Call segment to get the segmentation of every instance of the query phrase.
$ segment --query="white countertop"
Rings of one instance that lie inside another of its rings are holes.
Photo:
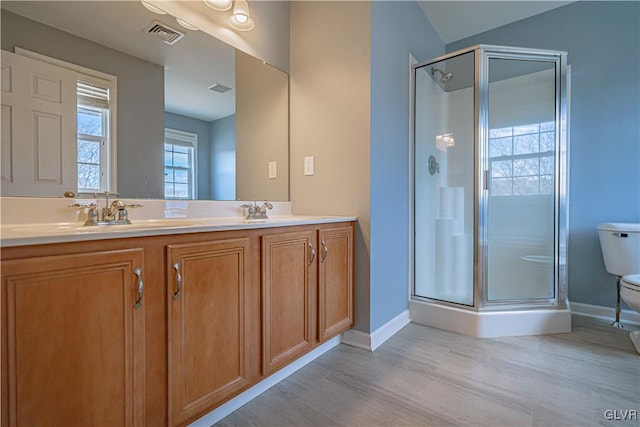
[[[246,220],[240,217],[185,218],[149,219],[132,220],[132,224],[128,225],[84,226],[82,222],[36,223],[20,224],[1,224],[0,229],[0,247],[7,247],[66,242],[161,235],[264,228],[355,221],[356,217],[332,216],[317,216],[284,215],[273,216],[266,220]]]

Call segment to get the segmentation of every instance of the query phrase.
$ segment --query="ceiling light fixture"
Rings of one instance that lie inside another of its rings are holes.
[[[234,28],[240,31],[251,31],[254,27],[254,22],[249,13],[249,8],[248,4],[246,0],[236,0],[235,3],[233,13],[228,19],[228,23]]]
[[[232,0],[204,0],[204,3],[211,8],[217,11],[225,11],[229,10],[232,6]]]
[[[168,13],[159,8],[155,6],[144,0],[140,0],[143,6],[150,11],[154,13],[164,15]]]
[[[176,17],[176,21],[183,27],[189,30],[196,31],[200,30],[199,29],[199,28],[181,19]]]

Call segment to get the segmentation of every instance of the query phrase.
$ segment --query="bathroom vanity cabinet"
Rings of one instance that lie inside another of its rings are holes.
[[[102,425],[134,426],[144,424],[145,376],[145,306],[138,301],[139,278],[142,274],[143,249],[133,247],[128,249],[103,251],[87,254],[67,254],[33,257],[2,262],[2,360],[2,424],[34,426],[49,425],[93,425],[98,419]]]
[[[261,236],[262,252],[262,320],[263,370],[265,374],[270,374],[294,360],[310,350],[314,343],[312,331],[317,298],[314,294],[316,276],[315,271],[314,229],[305,231],[281,233]]]
[[[2,249],[2,425],[186,425],[353,325],[353,222],[341,222],[291,226],[189,233],[10,247]]]
[[[169,326],[168,345],[170,416],[173,425],[182,423],[246,387],[257,373],[251,371],[249,353],[258,346],[248,331],[257,315],[251,304],[252,286],[258,287],[251,278],[251,241],[248,237],[195,243],[168,245],[167,250],[167,273],[168,281],[167,292]]]
[[[274,234],[262,236],[262,312],[263,372],[269,375],[307,352],[316,345],[348,329],[353,323],[353,226],[346,226]]]
[[[323,342],[350,328],[353,323],[353,268],[354,264],[353,235],[353,227],[349,226],[338,227],[318,230],[319,254],[318,285],[318,341]]]

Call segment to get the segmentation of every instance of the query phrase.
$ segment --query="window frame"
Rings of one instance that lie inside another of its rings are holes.
[[[95,189],[83,187],[80,186],[80,175],[78,172],[78,193],[88,193],[109,191],[108,179],[109,174],[105,172],[105,165],[103,159],[108,159],[109,133],[108,122],[109,124],[109,109],[100,108],[100,107],[83,104],[78,103],[77,109],[78,113],[82,109],[97,111],[100,115],[102,120],[102,127],[105,131],[103,135],[81,134],[78,130],[77,134],[78,138],[78,146],[80,140],[99,143],[100,161],[98,164],[100,171],[99,188]],[[76,164],[79,166],[81,162],[78,154]]]
[[[172,169],[177,170],[189,170],[189,177],[190,181],[189,190],[189,197],[185,198],[177,197],[171,197],[167,195],[166,178],[163,182],[164,198],[170,200],[197,200],[198,191],[197,186],[197,162],[198,140],[198,134],[196,133],[169,128],[165,128],[163,151],[165,154],[167,151],[167,145],[176,145],[191,148],[191,154],[190,158],[191,168],[171,166]],[[163,174],[166,170],[167,166],[164,161],[164,154],[163,156]],[[168,138],[174,141],[172,142],[168,142]]]

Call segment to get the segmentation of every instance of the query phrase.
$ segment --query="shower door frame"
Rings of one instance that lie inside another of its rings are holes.
[[[566,307],[567,289],[566,259],[568,219],[567,204],[568,196],[567,119],[567,77],[567,52],[549,50],[487,45],[477,45],[476,52],[477,57],[476,66],[476,121],[476,165],[478,169],[476,191],[476,210],[478,222],[476,226],[477,250],[478,254],[476,261],[477,275],[474,279],[478,290],[473,305],[480,311],[559,307]],[[554,215],[554,251],[553,276],[554,298],[529,298],[502,300],[488,300],[489,285],[488,270],[489,255],[488,251],[489,165],[488,147],[489,119],[489,67],[490,59],[516,60],[553,63],[555,70],[555,102],[554,120],[555,124]]]
[[[498,311],[542,308],[565,308],[568,291],[567,285],[568,207],[568,132],[569,78],[566,52],[550,50],[491,45],[475,45],[419,63],[411,65],[411,141],[409,167],[411,175],[411,250],[410,299],[426,301],[440,305],[476,311]],[[555,148],[554,253],[554,298],[520,299],[500,301],[488,301],[488,175],[488,83],[489,62],[490,58],[509,59],[542,60],[555,63],[555,121],[556,125]],[[462,55],[474,51],[474,203],[473,212],[474,217],[473,250],[473,306],[416,295],[415,290],[415,189],[415,75],[417,69],[458,56]]]
[[[473,305],[458,303],[440,299],[417,295],[415,289],[415,201],[415,153],[416,101],[415,97],[416,87],[416,70],[423,67],[474,52],[474,110],[473,114],[474,120],[474,168],[473,175],[477,183],[478,169],[478,141],[477,137],[478,109],[478,90],[477,86],[478,72],[478,49],[483,45],[476,45],[436,57],[427,61],[412,64],[410,76],[410,138],[409,163],[410,183],[410,210],[411,214],[410,223],[410,274],[409,299],[431,302],[436,304],[469,310],[478,310],[478,302],[479,294],[477,285],[478,259],[478,234],[477,230],[478,222],[478,192],[476,183],[474,183],[474,191],[473,224],[474,228],[473,239]]]

